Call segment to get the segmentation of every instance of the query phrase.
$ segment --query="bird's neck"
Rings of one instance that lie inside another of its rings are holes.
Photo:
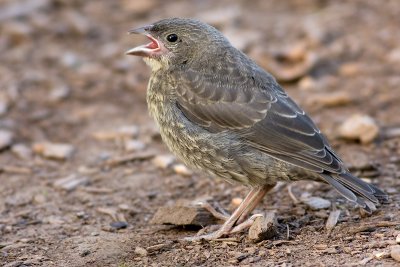
[[[175,104],[175,97],[174,95],[172,81],[166,78],[166,71],[162,69],[158,69],[152,72],[148,85],[147,92],[147,102],[150,114],[157,122],[161,122],[163,120],[167,117],[171,115],[170,109],[174,108]]]

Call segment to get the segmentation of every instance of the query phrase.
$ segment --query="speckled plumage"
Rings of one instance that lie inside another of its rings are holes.
[[[161,42],[162,53],[147,57],[146,62],[153,69],[148,87],[147,98],[150,113],[159,126],[162,138],[172,152],[188,165],[201,169],[230,181],[235,181],[251,186],[273,185],[279,180],[290,181],[304,179],[316,180],[326,182],[335,187],[343,196],[367,210],[374,209],[376,204],[387,199],[387,195],[376,187],[366,183],[349,173],[341,159],[335,153],[317,127],[305,113],[283,90],[272,76],[258,66],[244,54],[233,47],[225,37],[213,27],[195,20],[183,19],[166,19],[149,26],[144,31]],[[178,41],[168,43],[167,38],[172,32],[179,37]]]

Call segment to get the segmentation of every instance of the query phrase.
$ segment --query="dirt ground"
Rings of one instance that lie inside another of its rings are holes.
[[[400,30],[400,3],[396,1],[330,1],[326,0],[262,1],[160,1],[8,0],[0,0],[0,266],[7,266],[342,266],[395,266],[399,264],[390,254],[400,233]],[[175,168],[171,158],[147,112],[145,94],[150,71],[141,59],[125,56],[124,51],[144,42],[145,38],[125,34],[130,28],[148,24],[164,17],[195,17],[215,25],[238,47],[275,74],[289,94],[310,114],[354,173],[389,192],[390,201],[370,216],[365,216],[341,198],[329,186],[305,181],[292,184],[291,191],[299,200],[304,192],[331,201],[330,208],[312,210],[303,202],[297,203],[289,196],[287,184],[283,184],[265,198],[256,211],[276,210],[280,231],[274,238],[256,243],[249,240],[246,231],[220,241],[189,243],[182,241],[183,237],[195,235],[200,227],[181,227],[154,225],[149,222],[158,209],[185,200],[208,199],[210,203],[219,203],[229,211],[234,209],[234,198],[244,198],[248,188],[209,178],[203,174]],[[370,116],[379,130],[379,134],[372,142],[340,138],[340,125],[355,113]],[[330,212],[335,209],[342,211],[337,224],[331,232],[327,232],[325,225]]]

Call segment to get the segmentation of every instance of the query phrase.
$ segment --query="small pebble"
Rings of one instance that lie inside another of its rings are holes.
[[[376,123],[374,119],[366,115],[356,114],[346,120],[339,128],[339,133],[340,137],[347,139],[354,140],[360,140],[362,144],[367,144],[372,142],[379,134],[379,128]]]
[[[123,126],[118,129],[118,133],[122,136],[133,138],[138,136],[139,132],[139,127],[136,125],[127,125]]]
[[[237,198],[233,198],[231,201],[231,204],[235,207],[237,207],[242,203],[243,199],[238,197],[235,197]]]
[[[126,125],[114,130],[109,130],[94,132],[92,135],[94,138],[100,141],[104,141],[120,139],[129,139],[137,137],[139,134],[139,127],[136,125]]]
[[[71,91],[71,90],[68,86],[64,85],[60,85],[52,89],[49,95],[50,100],[56,102],[66,99],[70,95]]]
[[[354,76],[360,73],[361,69],[360,65],[357,63],[347,63],[342,65],[341,65],[339,69],[339,73],[341,76],[350,77]]]
[[[16,144],[11,147],[11,151],[18,157],[21,159],[30,159],[32,156],[32,150],[27,146],[23,144]]]
[[[68,176],[57,180],[53,183],[54,187],[68,191],[72,191],[79,187],[79,186],[87,184],[89,181],[90,180],[86,177],[80,177],[74,174],[72,174]]]
[[[340,210],[334,210],[332,211],[331,211],[327,220],[325,227],[329,233],[330,232],[331,232],[336,225],[340,216],[341,212]]]
[[[301,201],[309,207],[314,210],[325,209],[330,207],[331,206],[331,202],[329,200],[318,197],[314,197],[312,196],[310,197],[303,197],[302,196]]]
[[[313,78],[309,76],[306,76],[299,80],[298,84],[300,89],[305,91],[309,91],[314,89],[318,86],[316,86],[316,82]]]
[[[8,99],[1,94],[0,95],[0,116],[4,115],[8,110],[9,107],[9,103]]]
[[[119,203],[118,208],[123,211],[127,211],[131,209],[131,207],[127,204],[120,204]]]
[[[307,101],[307,105],[311,106],[326,107],[332,107],[341,106],[349,104],[353,102],[353,100],[349,93],[345,91],[337,91],[339,92],[329,93],[325,93],[315,94],[310,96]]]
[[[124,229],[127,228],[128,224],[129,223],[121,221],[118,221],[110,223],[110,226],[118,230],[120,229]]]
[[[165,155],[159,155],[153,158],[152,162],[156,167],[163,169],[166,169],[171,166],[174,162],[175,161],[175,157],[173,155],[169,154]]]
[[[78,211],[80,212],[76,212],[76,216],[81,219],[83,219],[85,217],[86,213],[83,211]]]
[[[174,172],[177,174],[184,176],[190,176],[194,173],[191,170],[184,165],[182,164],[175,164],[173,167]]]
[[[124,149],[129,152],[132,152],[144,150],[146,147],[146,145],[142,142],[138,140],[128,140],[124,142]]]
[[[396,48],[391,51],[387,54],[387,60],[392,63],[400,63],[400,47]]]
[[[35,143],[32,148],[34,152],[44,157],[51,159],[56,159],[63,160],[67,159],[71,157],[75,150],[75,149],[72,145],[68,144],[67,144],[45,142],[43,143]]]
[[[374,252],[373,254],[375,258],[379,260],[385,258],[389,258],[387,257],[391,256],[391,252],[389,255],[389,252],[385,251],[380,251],[378,252]]]
[[[126,0],[122,0],[121,3],[123,10],[127,10],[130,14],[134,14],[137,16],[148,13],[149,12],[154,9],[158,6],[158,2],[156,0],[136,1]]]
[[[2,37],[7,36],[10,41],[11,41],[13,45],[18,45],[28,41],[32,33],[32,26],[27,23],[12,21],[13,22],[6,23],[2,22],[3,25],[2,30],[5,31],[1,34],[4,36]]]
[[[400,262],[400,246],[396,245],[398,246],[394,246],[391,248],[390,255],[391,257],[397,261]]]
[[[147,256],[148,253],[147,250],[141,247],[136,247],[134,252],[139,255],[145,257],[143,256]]]
[[[46,195],[40,194],[38,194],[33,197],[33,202],[37,204],[44,204],[47,200],[45,196]]]
[[[399,233],[396,237],[396,243],[399,244],[400,244],[400,235]]]
[[[86,249],[82,251],[78,254],[82,257],[84,257],[90,254],[92,252],[90,250]]]
[[[14,136],[12,132],[5,130],[0,130],[0,150],[2,150],[9,147],[12,144]]]

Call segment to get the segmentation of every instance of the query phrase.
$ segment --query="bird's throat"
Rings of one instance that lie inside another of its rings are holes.
[[[149,57],[144,57],[143,59],[145,62],[151,69],[153,73],[163,68],[167,67],[167,65],[168,63],[161,58],[159,59],[157,59]]]

